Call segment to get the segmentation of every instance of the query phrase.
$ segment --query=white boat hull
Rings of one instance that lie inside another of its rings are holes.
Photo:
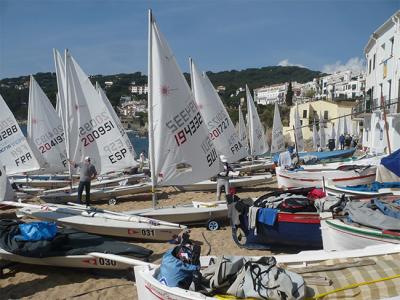
[[[63,256],[49,257],[39,258],[22,256],[18,255],[8,252],[3,249],[0,249],[0,258],[4,260],[25,264],[38,265],[57,267],[80,268],[120,270],[128,269],[132,267],[130,264],[125,263],[93,256],[91,255],[75,255]]]
[[[230,187],[242,188],[260,185],[264,184],[272,180],[272,175],[267,175],[244,176],[235,178],[229,180]],[[214,190],[215,192],[217,185],[217,181],[206,180],[194,184],[186,185],[176,186],[179,190],[186,191],[203,191]]]
[[[152,208],[140,210],[126,212],[126,214],[138,215],[165,221],[170,222],[183,224],[204,223],[210,220],[222,221],[227,219],[227,205],[224,203],[220,203],[210,206],[203,206],[197,207],[193,204],[173,206],[164,208],[162,207],[154,209]]]
[[[81,214],[71,214],[64,211],[70,209],[66,206],[57,206],[62,209],[65,209],[56,211],[52,210],[48,210],[48,206],[44,205],[39,208],[34,208],[26,207],[19,210],[18,214],[36,218],[42,220],[54,222],[66,228],[72,228],[76,230],[94,234],[138,240],[157,241],[170,241],[177,237],[186,227],[183,227],[152,224],[145,222],[126,221],[102,217],[94,212],[92,213],[83,211]],[[73,211],[72,213],[77,213]]]
[[[385,234],[380,230],[371,228],[353,226],[349,224],[346,224],[339,220],[335,219],[321,219],[321,228],[324,250],[329,251],[360,249],[370,246],[394,244],[400,244],[400,236]]]
[[[148,183],[144,183],[140,184],[123,186],[110,187],[102,189],[91,189],[90,196],[91,201],[113,199],[124,196],[142,193],[145,193],[151,191],[151,185]],[[61,192],[47,193],[40,196],[43,201],[53,203],[60,203],[75,202],[77,199],[77,192],[75,191],[71,193],[64,191],[59,191]],[[84,201],[85,194],[84,190],[82,198]]]
[[[276,168],[276,173],[278,185],[281,188],[312,187],[317,187],[319,188],[323,186],[323,180],[331,180],[334,184],[347,185],[354,185],[369,184],[375,180],[376,170],[376,166],[372,166],[362,171],[349,170],[347,171],[335,170],[326,170],[304,171],[289,171],[279,167]]]

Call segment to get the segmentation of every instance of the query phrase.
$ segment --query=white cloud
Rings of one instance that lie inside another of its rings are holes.
[[[354,73],[360,73],[364,71],[365,70],[364,61],[358,57],[353,57],[348,60],[347,63],[344,64],[340,61],[335,62],[337,63],[324,65],[322,68],[322,72],[329,74],[332,74],[341,71],[350,70]]]
[[[289,62],[289,59],[285,58],[287,59],[281,60],[280,63],[279,61],[277,65],[280,66],[285,66],[283,67],[290,66],[295,66],[299,67],[306,68],[304,65],[298,64],[294,64]]]

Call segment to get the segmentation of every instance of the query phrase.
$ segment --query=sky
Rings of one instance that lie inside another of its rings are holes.
[[[360,69],[363,64],[363,50],[371,34],[400,8],[400,0],[273,0],[129,0],[0,0],[0,79],[44,72],[54,71],[52,49],[69,49],[77,61],[88,74],[108,74],[142,72],[147,74],[147,54],[148,8],[152,9],[155,19],[173,51],[182,70],[189,71],[188,57],[192,57],[197,65],[204,71],[218,71],[278,65],[297,65],[329,73],[345,68]]]

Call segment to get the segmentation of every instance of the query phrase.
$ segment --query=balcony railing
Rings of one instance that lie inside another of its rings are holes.
[[[360,101],[353,109],[352,113],[356,115],[364,113],[370,113],[376,110],[382,110],[384,105],[387,113],[395,113],[397,112],[398,98],[387,99],[387,97],[384,97],[383,102],[385,103],[382,106],[382,102],[380,98],[368,99]]]

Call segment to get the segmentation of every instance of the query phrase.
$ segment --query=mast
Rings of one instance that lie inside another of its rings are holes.
[[[298,160],[298,164],[300,163],[298,151],[298,147],[296,133],[295,127],[293,124],[294,135],[295,145],[296,151],[296,155]]]
[[[68,86],[67,67],[67,63],[68,49],[66,49],[65,52],[64,70],[65,72],[64,77],[65,75],[65,92],[66,90],[65,97],[66,97],[64,105],[65,111],[65,118],[66,118],[64,131],[65,129],[66,145],[67,155],[69,160],[71,159],[70,147],[69,140],[69,118],[68,120],[69,112],[69,107],[68,103],[69,103],[68,99],[69,95],[68,90]],[[68,167],[69,176],[70,182],[70,191],[72,191],[73,182],[71,164],[69,161]]]
[[[157,203],[156,191],[155,190],[157,184],[155,170],[154,140],[153,115],[153,102],[152,87],[153,83],[152,76],[152,33],[153,35],[152,28],[152,12],[149,8],[148,15],[148,29],[149,33],[148,38],[148,101],[149,123],[149,155],[151,175],[152,187],[152,198],[153,208],[155,208]]]

